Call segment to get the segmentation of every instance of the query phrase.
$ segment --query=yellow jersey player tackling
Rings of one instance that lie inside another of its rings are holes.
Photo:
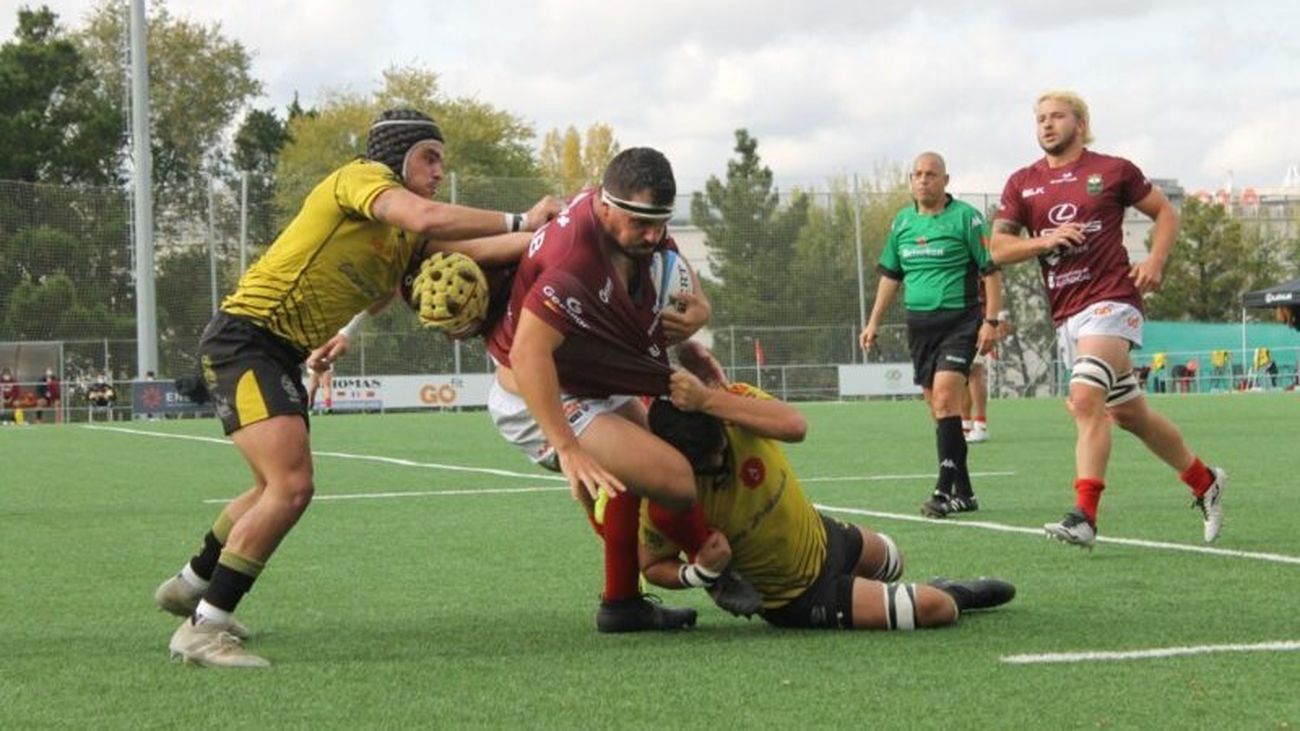
[[[369,128],[366,156],[335,169],[308,195],[296,217],[246,273],[203,332],[198,348],[203,378],[223,427],[253,471],[254,485],[223,509],[195,555],[154,593],[159,608],[186,618],[170,639],[171,655],[201,665],[263,667],[270,663],[242,647],[250,632],[232,615],[279,544],[305,511],[315,490],[308,426],[308,401],[300,370],[308,355],[325,364],[346,349],[348,336],[366,311],[377,311],[388,303],[413,260],[436,251],[458,251],[486,265],[512,263],[524,252],[531,233],[561,209],[560,201],[546,197],[525,214],[508,214],[431,201],[443,177],[443,136],[433,120],[416,110],[386,110]]]
[[[705,548],[731,554],[727,572],[719,579],[700,565],[726,563],[702,551],[693,564],[682,560],[679,548],[659,533],[644,515],[641,524],[641,566],[647,581],[665,588],[677,589],[731,580],[733,587],[742,587],[746,579],[759,596],[747,607],[746,587],[733,592],[728,586],[715,585],[711,592],[718,603],[736,613],[758,613],[769,623],[780,627],[902,630],[953,624],[962,610],[990,608],[1010,601],[1016,591],[1010,583],[994,579],[963,581],[940,579],[927,584],[902,583],[903,556],[889,536],[820,515],[805,494],[778,442],[803,441],[807,422],[796,409],[747,384],[725,384],[715,360],[700,346],[683,360],[694,372],[677,368],[671,379],[671,401],[657,400],[650,410],[650,425],[655,434],[683,452],[697,474],[698,498],[708,520],[727,540]]]

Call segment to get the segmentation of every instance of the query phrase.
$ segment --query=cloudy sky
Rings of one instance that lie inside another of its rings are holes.
[[[257,103],[282,109],[297,91],[308,106],[326,89],[372,90],[388,66],[415,64],[438,71],[449,94],[475,97],[528,119],[538,131],[608,122],[623,146],[651,145],[668,153],[684,190],[725,172],[736,127],[747,127],[760,143],[759,151],[782,186],[823,184],[831,176],[859,173],[869,177],[883,165],[906,164],[921,149],[936,149],[947,156],[955,192],[999,191],[1009,173],[1039,155],[1033,136],[1032,101],[1038,91],[1056,87],[1077,89],[1091,104],[1096,150],[1131,157],[1151,176],[1177,178],[1190,190],[1221,188],[1232,177],[1236,187],[1280,185],[1288,167],[1300,163],[1300,4],[1291,0],[1216,2],[1105,0],[1054,4],[1032,0],[930,0],[920,4],[866,0],[659,0],[652,2],[569,0],[434,2],[418,0],[170,0],[173,14],[221,24],[224,33],[254,51],[254,74],[266,84],[266,97]],[[91,0],[46,0],[67,26],[78,26]],[[19,1],[0,0],[0,32],[10,38]]]

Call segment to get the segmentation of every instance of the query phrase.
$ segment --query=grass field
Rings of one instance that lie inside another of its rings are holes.
[[[601,636],[592,627],[600,584],[599,546],[562,484],[502,444],[484,413],[329,417],[314,420],[318,497],[240,608],[240,617],[260,633],[251,646],[276,664],[268,671],[200,670],[168,662],[166,643],[177,621],[152,607],[152,589],[185,561],[225,499],[247,486],[247,469],[212,420],[0,429],[0,728],[137,728],[182,726],[246,728],[572,727],[1297,728],[1300,718],[1300,533],[1297,529],[1300,399],[1295,393],[1158,398],[1155,405],[1178,422],[1195,448],[1231,472],[1223,537],[1207,550],[1185,488],[1132,438],[1118,435],[1099,525],[1104,540],[1091,552],[1048,542],[1037,527],[1071,507],[1073,427],[1058,400],[999,401],[991,408],[991,441],[970,450],[982,512],[947,522],[922,520],[915,512],[933,480],[933,431],[919,403],[808,404],[809,440],[789,450],[810,495],[825,511],[890,532],[907,554],[910,578],[996,574],[1018,584],[1017,600],[998,611],[967,615],[954,629],[897,634],[779,631],[720,613],[701,592],[675,592],[668,601],[701,608],[700,626],[686,633]],[[1256,650],[1071,662],[1011,663],[1010,656],[1235,645]]]

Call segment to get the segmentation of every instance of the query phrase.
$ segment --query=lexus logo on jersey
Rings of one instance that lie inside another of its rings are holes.
[[[1074,220],[1078,213],[1078,209],[1076,205],[1072,203],[1060,203],[1050,209],[1048,215],[1049,221],[1054,225],[1058,226]]]
[[[743,462],[740,468],[740,477],[743,484],[748,488],[753,489],[762,483],[766,475],[766,469],[761,459],[754,457],[750,457]]]

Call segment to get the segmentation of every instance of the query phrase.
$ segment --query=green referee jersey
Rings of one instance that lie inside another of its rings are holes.
[[[985,217],[972,206],[948,196],[945,208],[939,214],[922,214],[914,204],[901,210],[894,219],[877,268],[881,275],[904,282],[904,307],[910,311],[922,312],[969,309],[979,302],[979,278],[996,270],[987,246]]]

